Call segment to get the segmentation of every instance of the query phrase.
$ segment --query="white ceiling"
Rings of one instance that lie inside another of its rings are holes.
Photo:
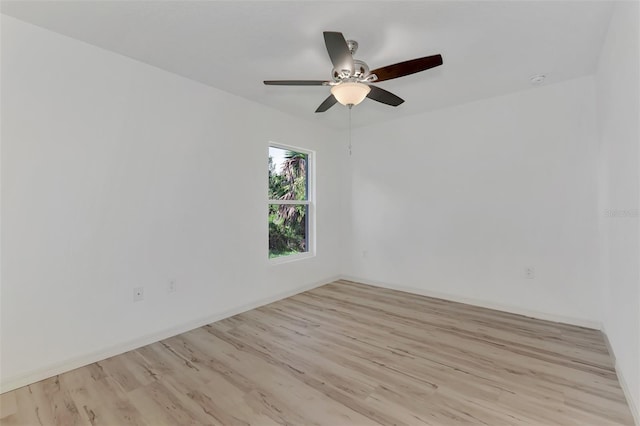
[[[347,123],[347,108],[337,105],[324,114],[314,114],[315,109],[328,95],[329,87],[276,87],[262,85],[264,79],[329,79],[331,65],[324,46],[322,31],[340,31],[361,45],[355,57],[366,61],[372,69],[397,62],[438,53],[442,53],[444,65],[435,69],[378,84],[407,101],[396,109],[368,100],[353,109],[353,125],[361,125],[531,88],[529,77],[544,72],[548,84],[594,73],[612,11],[612,3],[604,1],[435,1],[421,2],[375,1],[364,2],[290,1],[281,2],[267,1],[50,1],[2,1],[2,13],[121,54],[294,115],[341,128]]]

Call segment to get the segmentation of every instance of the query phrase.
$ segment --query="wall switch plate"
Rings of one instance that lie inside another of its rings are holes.
[[[526,267],[524,273],[524,275],[525,279],[535,279],[535,268],[531,267]]]
[[[170,280],[172,281],[169,281],[167,290],[168,290],[169,294],[170,293],[176,292],[177,288],[177,285],[175,280]]]
[[[133,289],[133,300],[134,302],[138,302],[144,300],[144,287],[137,287]]]

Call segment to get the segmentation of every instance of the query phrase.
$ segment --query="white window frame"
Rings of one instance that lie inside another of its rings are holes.
[[[316,240],[315,177],[315,159],[316,155],[315,151],[299,147],[269,141],[267,148],[267,160],[269,155],[269,148],[275,148],[303,153],[307,155],[307,200],[275,200],[267,198],[267,212],[270,204],[291,205],[307,205],[307,245],[308,247],[306,252],[273,258],[269,258],[269,224],[267,216],[267,259],[270,264],[280,264],[315,257],[316,251]],[[267,181],[267,196],[268,194],[268,179]]]

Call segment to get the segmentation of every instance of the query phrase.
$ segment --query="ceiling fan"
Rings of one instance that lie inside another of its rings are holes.
[[[326,47],[333,66],[331,80],[265,80],[264,85],[317,86],[331,86],[331,93],[317,109],[316,113],[325,112],[337,102],[350,107],[359,104],[366,97],[375,101],[396,107],[405,101],[392,93],[372,84],[412,74],[442,65],[443,61],[440,54],[419,58],[375,69],[371,71],[365,62],[352,58],[358,47],[358,42],[351,40],[346,40],[341,32],[323,32]]]

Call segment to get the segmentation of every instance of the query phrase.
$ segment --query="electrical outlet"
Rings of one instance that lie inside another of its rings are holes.
[[[524,273],[524,275],[525,279],[535,279],[535,268],[531,267],[526,267]]]
[[[133,289],[133,300],[134,302],[138,302],[144,300],[144,287],[137,287]]]
[[[177,285],[175,280],[170,280],[172,281],[169,281],[167,290],[168,290],[169,294],[170,293],[176,292],[177,288]]]

